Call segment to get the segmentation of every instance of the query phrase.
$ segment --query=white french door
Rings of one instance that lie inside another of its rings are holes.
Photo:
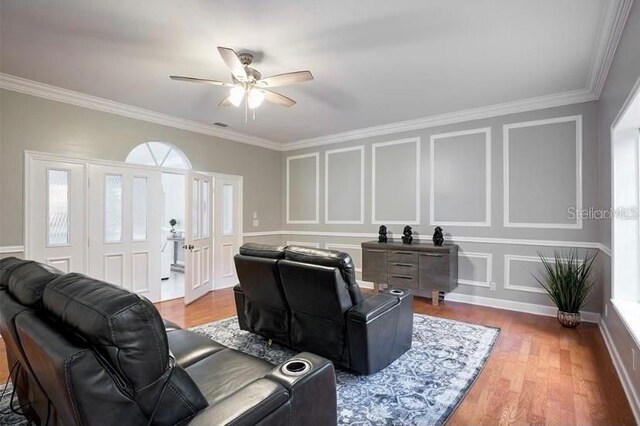
[[[86,169],[83,163],[41,159],[34,157],[28,157],[25,166],[26,185],[25,204],[25,257],[50,265],[64,272],[85,272],[86,247],[85,242],[85,200],[86,194],[85,177]]]
[[[242,242],[242,176],[215,175],[215,195],[216,209],[215,232],[216,236],[215,245],[216,254],[215,275],[215,288],[223,288],[235,285],[238,281],[235,268],[234,257],[238,252]]]
[[[154,302],[160,300],[160,230],[162,193],[161,172],[148,169],[142,169],[123,166],[89,164],[89,274],[93,277],[124,287],[148,298]]]
[[[195,172],[189,172],[186,180],[185,245],[185,292],[184,303],[188,304],[203,296],[214,288],[212,283],[214,250],[213,237],[214,229],[212,228],[213,208],[214,179],[211,175]]]

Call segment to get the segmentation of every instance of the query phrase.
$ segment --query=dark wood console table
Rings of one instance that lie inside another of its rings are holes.
[[[437,305],[444,300],[444,293],[453,291],[458,286],[458,246],[451,244],[436,246],[432,243],[419,242],[411,244],[404,244],[400,242],[394,242],[380,243],[376,241],[362,242],[363,280],[373,282],[375,287],[378,291],[387,286],[413,289],[414,294],[432,298],[432,304]]]

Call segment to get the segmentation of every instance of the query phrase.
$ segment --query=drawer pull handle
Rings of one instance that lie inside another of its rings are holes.
[[[401,263],[393,263],[394,266],[407,267],[413,267],[416,265]]]
[[[413,280],[414,278],[415,277],[400,275],[394,275],[391,277],[396,278],[397,278],[409,280]]]
[[[421,256],[430,257],[442,257],[442,255],[440,254],[424,253],[426,254],[421,254]]]
[[[367,249],[367,251],[372,252],[381,253],[385,253],[386,251],[387,250],[379,249]]]
[[[395,254],[406,255],[413,255],[413,253],[411,252],[396,251],[392,252]]]

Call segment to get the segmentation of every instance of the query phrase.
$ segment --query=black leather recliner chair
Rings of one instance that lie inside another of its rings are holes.
[[[5,342],[11,377],[21,410],[38,425],[175,425],[180,424],[223,425],[262,425],[337,424],[335,374],[330,362],[314,354],[302,353],[279,366],[228,348],[208,338],[163,320],[149,301],[122,288],[77,274],[62,275],[59,271],[35,262],[10,258],[0,260],[0,331]]]
[[[235,256],[236,269],[240,283],[234,287],[236,305],[241,329],[256,333],[295,349],[308,351],[330,359],[338,365],[362,374],[372,374],[384,368],[399,357],[411,347],[413,322],[412,295],[409,290],[394,289],[364,298],[356,281],[355,271],[351,257],[347,253],[295,246],[281,247],[249,243],[242,246],[239,254]]]

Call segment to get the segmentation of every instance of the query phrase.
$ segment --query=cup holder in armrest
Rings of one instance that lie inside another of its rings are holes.
[[[404,291],[397,289],[392,289],[388,292],[391,294],[396,296],[400,296],[404,295]]]
[[[291,359],[283,364],[281,368],[282,373],[289,376],[300,376],[310,371],[312,366],[310,362],[306,360],[302,359]]]

